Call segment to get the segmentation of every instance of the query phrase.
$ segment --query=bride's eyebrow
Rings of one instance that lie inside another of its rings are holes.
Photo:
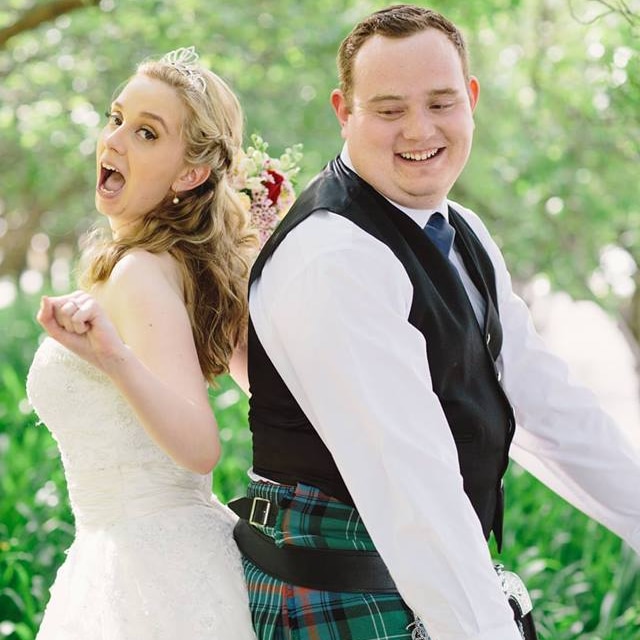
[[[168,126],[163,118],[159,115],[152,112],[146,111],[141,111],[138,115],[155,121],[159,123],[164,129],[167,134],[170,134]],[[119,103],[114,101],[113,107],[117,108],[122,111],[124,107]]]
[[[159,122],[164,129],[167,134],[169,134],[168,126],[167,125],[162,117],[156,114],[149,112],[144,111],[140,113],[140,116],[148,118]]]

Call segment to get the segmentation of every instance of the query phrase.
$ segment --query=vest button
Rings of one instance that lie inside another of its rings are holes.
[[[486,340],[486,344],[489,345],[491,338],[491,334],[489,333],[487,333]]]

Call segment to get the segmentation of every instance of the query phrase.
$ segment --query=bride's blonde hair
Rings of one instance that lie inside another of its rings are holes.
[[[182,129],[186,163],[193,166],[205,165],[211,169],[209,178],[193,190],[180,192],[177,204],[172,193],[168,193],[162,202],[146,214],[135,232],[125,238],[106,238],[99,230],[94,233],[84,258],[80,283],[85,289],[107,280],[116,264],[127,252],[135,248],[141,248],[153,253],[169,252],[176,260],[182,270],[184,295],[202,371],[209,381],[228,370],[228,363],[235,346],[245,340],[248,313],[246,288],[250,264],[257,251],[257,236],[249,226],[247,213],[229,182],[230,172],[242,143],[243,129],[243,113],[237,98],[224,81],[212,72],[200,65],[190,65],[190,69],[200,81],[194,83],[193,76],[164,60],[141,62],[136,74],[160,80],[173,88],[186,107],[186,115]]]

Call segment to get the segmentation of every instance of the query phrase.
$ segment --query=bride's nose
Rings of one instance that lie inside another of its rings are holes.
[[[105,130],[103,133],[103,142],[106,148],[116,152],[117,154],[121,155],[126,151],[125,137],[125,133],[122,126],[111,130]]]

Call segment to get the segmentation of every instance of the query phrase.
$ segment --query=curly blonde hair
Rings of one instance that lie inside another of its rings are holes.
[[[245,341],[248,312],[246,287],[250,265],[257,251],[257,235],[249,226],[248,215],[237,194],[229,184],[229,175],[242,144],[243,128],[243,113],[237,98],[225,82],[214,73],[198,64],[196,69],[205,81],[205,91],[199,90],[184,73],[164,61],[147,60],[139,65],[136,73],[163,81],[174,89],[185,106],[187,115],[182,127],[186,163],[193,166],[205,165],[211,169],[208,179],[193,190],[181,192],[179,202],[173,202],[174,193],[168,193],[160,204],[146,214],[135,232],[125,238],[106,238],[100,231],[95,232],[83,261],[80,284],[87,289],[108,279],[117,262],[130,250],[138,247],[153,253],[169,252],[176,260],[182,272],[184,297],[203,374],[211,382],[218,375],[227,371],[230,358],[235,347]]]

